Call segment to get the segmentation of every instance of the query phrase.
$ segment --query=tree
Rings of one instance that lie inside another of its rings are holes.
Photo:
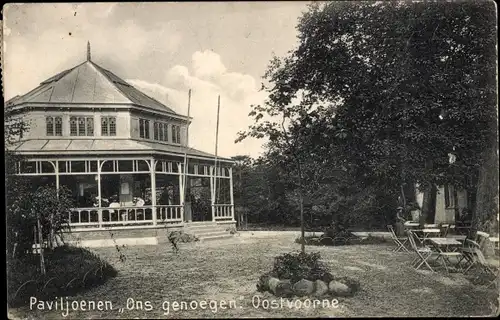
[[[496,52],[495,8],[492,2],[470,2],[453,3],[367,2],[331,2],[324,4],[313,3],[298,21],[299,45],[284,58],[273,58],[265,78],[269,83],[265,88],[270,96],[265,106],[254,107],[255,124],[249,134],[255,137],[268,136],[272,148],[294,158],[311,159],[311,152],[318,151],[318,158],[327,161],[334,150],[332,163],[337,167],[346,167],[346,174],[369,186],[375,186],[396,197],[404,185],[417,183],[424,192],[431,192],[436,185],[451,184],[469,189],[473,188],[480,166],[485,160],[485,150],[491,149],[491,137],[497,134],[491,124],[496,120],[495,70]],[[291,120],[280,131],[277,122],[263,120],[265,115]],[[448,160],[450,152],[458,159],[452,166]],[[313,138],[315,131],[322,139]],[[424,219],[429,210],[424,210]]]
[[[28,125],[12,106],[8,104],[5,106],[4,123],[5,145],[4,151],[6,168],[6,212],[8,229],[7,240],[7,252],[12,257],[20,256],[31,253],[32,245],[37,242],[42,243],[48,242],[53,249],[56,236],[61,236],[61,230],[68,228],[68,217],[67,213],[72,205],[71,192],[65,188],[57,189],[51,186],[43,186],[34,191],[28,178],[16,175],[18,164],[25,159],[21,156],[9,150],[28,129]],[[40,257],[41,271],[44,272],[45,268],[43,250],[41,250]],[[34,239],[34,230],[37,230],[37,239]]]

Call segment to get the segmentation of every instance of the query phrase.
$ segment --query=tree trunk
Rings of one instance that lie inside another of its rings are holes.
[[[40,248],[40,267],[42,275],[45,275],[46,273],[45,263],[44,259],[43,244],[43,233],[40,215],[38,212],[37,217],[37,224],[38,236],[38,240]]]
[[[304,214],[303,197],[302,187],[300,187],[299,192],[300,209],[300,213],[301,233],[301,240],[302,238],[301,245],[301,252],[304,253],[305,253],[305,228],[304,224],[305,224],[304,218]]]
[[[476,200],[476,206],[473,212],[472,227],[471,232],[473,236],[478,230],[486,232],[490,234],[498,233],[498,223],[497,219],[498,209],[498,187],[498,149],[495,147],[489,149],[484,152],[483,156],[484,161],[480,169],[477,187]]]
[[[433,193],[435,193],[435,188],[434,184],[431,184],[425,188],[423,198],[420,218],[419,221],[420,227],[423,228],[424,224],[428,222],[427,221],[431,213],[431,210],[435,210],[435,208],[432,208],[433,200]],[[427,170],[431,170],[433,166],[433,161],[431,160],[426,160],[425,165],[425,169]]]
[[[54,215],[52,212],[50,215],[50,226],[49,242],[49,246],[51,250],[54,249],[55,236],[53,224],[54,219]]]
[[[299,186],[299,203],[300,213],[301,235],[301,252],[305,254],[305,223],[304,219],[303,188],[303,181],[301,165],[300,161],[297,157],[296,159],[298,172]]]
[[[435,216],[436,190],[436,185],[432,185],[426,189],[424,192],[422,207],[421,215],[419,221],[420,227],[423,228],[424,224],[429,223],[433,223]]]

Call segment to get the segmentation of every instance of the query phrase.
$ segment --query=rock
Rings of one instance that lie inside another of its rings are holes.
[[[259,281],[257,285],[257,290],[261,292],[264,292],[269,290],[269,285],[268,287],[269,280],[271,277],[267,274],[263,274],[259,279]]]
[[[289,297],[293,296],[294,291],[293,293],[292,285],[290,281],[291,280],[280,280],[278,284],[276,285],[275,290],[273,293],[277,296],[280,297]]]
[[[281,281],[278,279],[273,277],[269,277],[268,282],[268,287],[271,292],[274,293],[276,292],[276,288],[278,284]]]
[[[315,292],[315,296],[320,297],[326,294],[326,292],[327,294],[329,289],[327,284],[321,280],[316,280],[315,283],[315,288],[316,288]]]
[[[345,284],[335,280],[334,280],[329,283],[329,291],[333,294],[337,296],[346,296],[350,294],[351,292],[350,287]]]
[[[294,293],[298,296],[304,296],[311,295],[314,291],[314,283],[308,280],[304,279],[303,279],[293,284],[293,289]]]

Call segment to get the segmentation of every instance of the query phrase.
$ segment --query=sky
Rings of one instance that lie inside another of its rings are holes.
[[[307,2],[187,2],[183,3],[155,3],[9,4],[4,7],[3,43],[4,55],[4,93],[6,100],[26,93],[43,81],[63,70],[76,66],[86,59],[87,40],[91,43],[92,61],[113,72],[145,93],[157,99],[181,114],[187,115],[188,89],[192,90],[191,109],[190,116],[194,118],[189,130],[189,146],[214,154],[217,105],[217,96],[221,97],[218,154],[222,156],[247,155],[257,157],[262,151],[262,140],[250,139],[234,144],[238,132],[246,129],[253,122],[248,116],[252,104],[262,104],[266,97],[264,92],[259,91],[264,73],[273,54],[283,56],[297,44],[297,20],[306,9]]]

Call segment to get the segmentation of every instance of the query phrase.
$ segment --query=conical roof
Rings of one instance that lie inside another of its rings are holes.
[[[8,101],[8,105],[15,105],[25,103],[41,103],[90,104],[125,104],[136,105],[159,111],[176,114],[174,111],[155,99],[143,93],[110,71],[103,68],[90,60],[89,55],[86,62],[64,71],[44,81],[36,88],[22,96],[17,96]]]

